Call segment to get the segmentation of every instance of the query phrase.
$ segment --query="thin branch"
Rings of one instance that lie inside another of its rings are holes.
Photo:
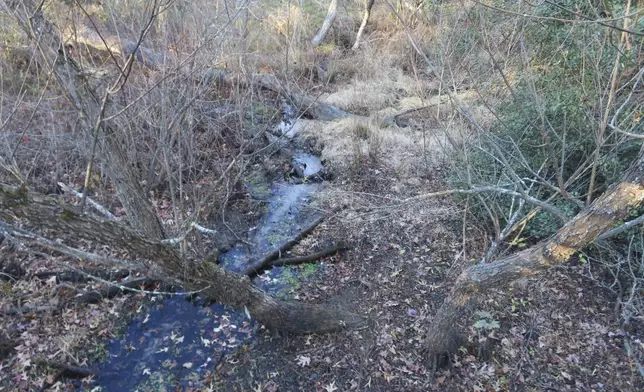
[[[610,230],[603,234],[597,237],[596,241],[602,241],[612,237],[627,230],[640,224],[644,223],[644,215],[639,216],[639,217]]]
[[[76,249],[40,236],[34,233],[24,230],[16,228],[4,222],[0,221],[0,228],[7,236],[19,238],[33,243],[39,246],[76,258],[82,261],[88,260],[103,265],[113,266],[117,265],[130,267],[136,269],[145,269],[145,266],[141,263],[108,257]]]
[[[120,220],[114,215],[105,207],[101,205],[92,199],[86,196],[86,201],[97,211],[109,219],[115,221]],[[61,182],[58,182],[58,186],[66,192],[73,194],[76,198],[82,199],[84,193],[78,192],[65,184]]]
[[[498,193],[518,197],[549,212],[564,222],[568,221],[568,217],[558,208],[552,205],[521,192],[511,190],[499,187],[489,186],[476,186],[469,189],[455,189],[435,192],[412,197],[406,199],[400,200],[400,204],[405,204],[431,198],[446,196],[456,194],[476,194],[486,192]]]

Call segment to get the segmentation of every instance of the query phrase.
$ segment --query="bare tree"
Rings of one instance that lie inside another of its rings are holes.
[[[365,9],[363,18],[359,29],[356,38],[355,42],[352,48],[353,50],[357,50],[360,45],[364,31],[368,23],[375,0],[367,0],[365,5]]]
[[[338,4],[339,0],[331,0],[327,13],[322,25],[314,37],[311,42],[313,46],[317,46],[321,44],[324,40],[328,32],[332,26],[335,19],[337,15],[338,9]]]

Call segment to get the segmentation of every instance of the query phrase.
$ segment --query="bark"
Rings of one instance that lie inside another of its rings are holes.
[[[147,239],[120,223],[109,220],[100,220],[91,216],[80,214],[75,207],[56,203],[52,198],[30,192],[23,187],[18,188],[0,184],[0,218],[10,222],[16,220],[36,223],[43,229],[122,248],[151,261],[149,274],[154,278],[172,282],[178,282],[185,290],[196,291],[207,301],[218,302],[239,309],[246,309],[254,317],[272,330],[293,333],[323,333],[358,325],[363,321],[362,317],[342,309],[330,306],[305,304],[297,301],[285,301],[275,298],[253,285],[248,277],[225,269],[209,261],[184,259],[172,249],[160,243]]]
[[[375,0],[367,0],[365,7],[365,12],[359,29],[356,38],[355,42],[351,50],[357,50],[360,45],[364,31],[368,23],[371,13],[372,8]]]
[[[338,4],[338,0],[331,0],[326,16],[321,27],[315,36],[311,41],[313,46],[318,46],[323,42],[337,15]]]
[[[581,212],[564,226],[551,238],[535,246],[492,263],[476,265],[467,269],[458,277],[452,290],[431,322],[427,341],[428,353],[433,356],[453,351],[459,339],[454,328],[459,320],[466,319],[476,302],[478,294],[494,288],[501,288],[518,279],[537,275],[568,260],[571,255],[596,239],[599,235],[613,227],[616,222],[628,216],[629,211],[642,205],[644,201],[644,154],[638,160],[623,181],[611,187],[589,207]]]

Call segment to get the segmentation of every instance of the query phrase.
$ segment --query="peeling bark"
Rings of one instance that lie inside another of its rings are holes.
[[[455,330],[458,321],[467,317],[476,303],[478,294],[493,288],[504,287],[514,280],[537,275],[556,265],[566,262],[572,254],[591,242],[601,234],[613,227],[616,222],[626,217],[631,210],[644,204],[644,154],[637,161],[623,181],[611,187],[591,205],[571,220],[549,239],[535,246],[494,262],[472,266],[461,273],[449,295],[440,308],[430,324],[427,342],[428,353],[434,357],[439,354],[453,352],[459,339]]]

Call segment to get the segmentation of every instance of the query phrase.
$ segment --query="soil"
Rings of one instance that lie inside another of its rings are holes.
[[[266,332],[252,345],[225,358],[208,380],[211,390],[244,391],[252,390],[265,391],[469,391],[642,390],[644,383],[633,363],[624,352],[623,337],[614,318],[615,295],[587,277],[587,268],[582,265],[566,265],[539,278],[519,282],[506,290],[486,296],[473,319],[460,321],[464,339],[462,348],[451,358],[449,365],[434,372],[423,353],[427,325],[460,270],[484,250],[472,227],[464,227],[467,240],[463,243],[461,217],[446,212],[451,202],[445,200],[428,202],[424,205],[390,207],[373,199],[391,196],[391,184],[397,177],[383,166],[371,165],[357,169],[351,176],[337,179],[326,191],[327,203],[349,201],[336,199],[339,192],[367,192],[374,197],[356,205],[356,199],[334,220],[315,232],[312,242],[334,239],[348,240],[353,249],[337,259],[319,280],[303,283],[295,297],[308,302],[338,302],[366,316],[369,321],[362,329],[321,336],[273,336]],[[404,188],[407,196],[441,190],[441,178],[421,178],[416,186]],[[490,322],[488,329],[474,327],[479,318]]]

